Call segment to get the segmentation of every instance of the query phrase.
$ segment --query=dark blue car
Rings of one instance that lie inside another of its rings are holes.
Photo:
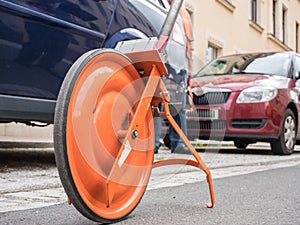
[[[119,41],[157,36],[159,32],[167,12],[168,4],[166,0],[75,0],[0,0],[0,122],[9,122],[13,121],[26,123],[30,125],[34,121],[52,124],[57,96],[62,82],[69,68],[78,57],[89,50],[97,48],[113,48]]]

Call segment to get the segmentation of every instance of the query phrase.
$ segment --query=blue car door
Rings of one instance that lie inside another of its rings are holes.
[[[91,49],[102,47],[104,41],[115,9],[116,0],[97,1],[75,0],[12,0],[8,1],[4,0],[0,0],[0,94],[16,96],[20,96],[47,99],[56,99],[61,84],[67,71],[76,59],[85,52]]]

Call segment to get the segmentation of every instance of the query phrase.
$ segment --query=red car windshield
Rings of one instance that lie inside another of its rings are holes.
[[[234,55],[221,57],[214,60],[208,64],[194,76],[197,77],[213,75],[243,74],[263,74],[284,76],[287,77],[289,73],[289,70],[291,59],[290,55],[286,53],[266,53],[264,54],[254,54]]]

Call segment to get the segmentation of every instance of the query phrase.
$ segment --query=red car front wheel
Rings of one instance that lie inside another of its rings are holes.
[[[283,119],[281,125],[281,130],[279,138],[276,140],[271,142],[271,148],[274,154],[281,155],[288,155],[293,153],[296,141],[297,127],[296,119],[294,114],[292,110],[291,109],[287,109],[284,114]]]

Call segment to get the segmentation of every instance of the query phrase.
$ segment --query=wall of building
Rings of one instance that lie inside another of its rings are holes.
[[[185,0],[185,7],[191,12],[194,28],[194,32],[195,40],[193,45],[195,53],[202,62],[207,62],[207,52],[208,44],[218,48],[218,55],[229,54],[243,52],[268,51],[299,51],[299,40],[300,32],[298,27],[298,49],[296,49],[296,23],[300,24],[300,0],[257,0],[257,15],[256,19],[252,20],[251,0]],[[275,36],[273,33],[273,1],[276,4],[275,9]],[[285,34],[283,34],[283,23],[285,24]],[[285,18],[283,22],[283,16]]]

